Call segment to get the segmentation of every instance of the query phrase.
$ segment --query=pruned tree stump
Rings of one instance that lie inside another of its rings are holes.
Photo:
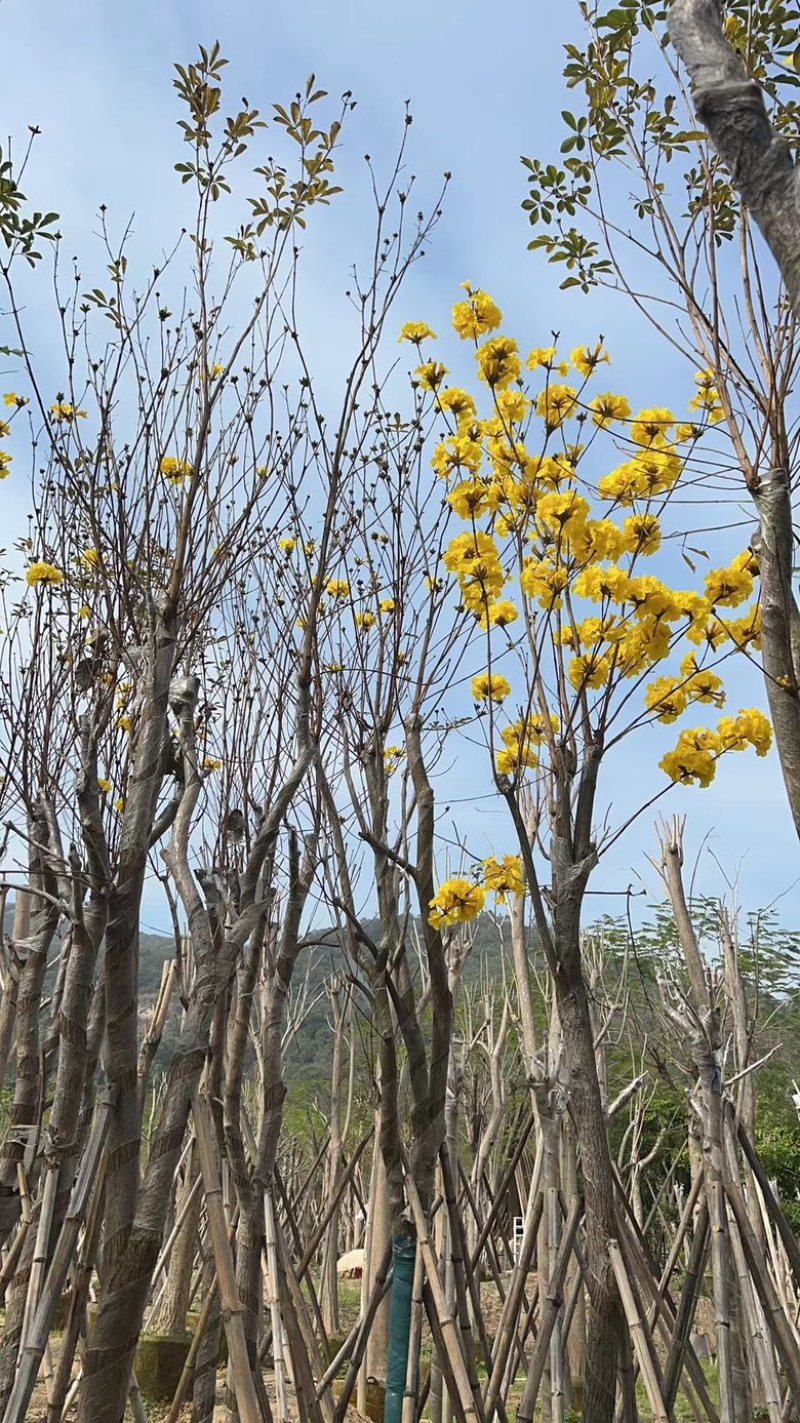
[[[158,1401],[169,1401],[174,1397],[189,1351],[191,1340],[189,1336],[179,1337],[160,1336],[143,1333],[140,1338],[135,1357],[135,1371],[140,1390],[147,1398]]]

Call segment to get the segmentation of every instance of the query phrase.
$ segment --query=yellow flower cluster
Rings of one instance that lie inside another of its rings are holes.
[[[704,728],[681,731],[675,748],[662,759],[660,766],[673,782],[707,787],[713,781],[719,756],[730,751],[742,751],[751,746],[761,758],[768,753],[773,738],[769,720],[757,708],[740,711],[736,718],[722,718],[715,730]]]
[[[498,328],[502,320],[502,314],[492,299],[483,290],[473,290],[469,283],[462,283],[467,293],[467,300],[456,304],[452,313],[452,322],[454,329],[461,339],[471,339],[476,341],[481,337]]]
[[[489,389],[492,412],[482,419],[472,393],[445,384],[446,370],[437,364],[428,384],[450,429],[433,452],[432,469],[448,483],[447,502],[470,529],[454,538],[443,555],[444,566],[458,581],[462,602],[486,630],[508,627],[518,616],[518,604],[503,594],[512,575],[544,653],[552,645],[554,685],[573,690],[578,698],[602,691],[602,705],[621,681],[637,679],[645,711],[661,722],[677,721],[695,702],[723,706],[722,679],[705,663],[722,649],[759,648],[760,612],[751,604],[758,568],[749,551],[710,571],[698,589],[682,590],[643,570],[643,560],[659,555],[664,537],[663,510],[682,473],[688,450],[718,416],[719,397],[711,372],[698,372],[691,408],[703,418],[682,423],[666,406],[644,407],[634,415],[625,396],[607,392],[584,397],[584,386],[609,359],[602,342],[572,350],[571,363],[581,382],[558,383],[571,369],[552,346],[535,348],[527,357],[528,370],[544,374],[543,389],[529,394],[523,384],[517,342],[499,333],[501,314],[490,297],[467,288],[469,300],[458,304],[453,317],[457,333],[475,341],[478,377]],[[583,445],[569,438],[573,429],[584,430],[591,422],[598,433],[621,423],[630,454],[595,480],[583,478]],[[508,728],[495,758],[498,775],[513,776],[536,764],[535,740],[523,729]],[[704,785],[718,748],[704,734],[687,733],[664,770],[691,762],[700,772],[688,777]],[[680,671],[651,677],[650,672],[686,646]],[[487,675],[472,689],[477,701],[494,701]],[[527,443],[536,418],[545,424],[534,454]],[[730,619],[726,611],[741,608],[740,616]]]
[[[453,924],[470,922],[477,918],[484,906],[487,893],[495,894],[498,904],[505,904],[508,894],[524,894],[526,886],[522,865],[519,856],[505,855],[501,861],[492,856],[482,863],[482,883],[474,883],[463,878],[454,878],[444,882],[429,905],[429,923],[438,930]]]
[[[409,342],[418,346],[424,339],[436,339],[436,334],[426,322],[411,322],[404,323],[398,340],[401,342]]]
[[[38,561],[29,566],[26,572],[26,583],[31,587],[36,587],[40,585],[50,585],[55,586],[60,584],[65,580],[62,572],[52,564],[42,561]]]
[[[504,675],[484,673],[478,675],[472,679],[471,687],[473,699],[478,703],[489,701],[499,704],[509,696],[511,691],[510,685]]]
[[[50,412],[56,420],[62,423],[72,423],[77,419],[87,419],[87,412],[83,410],[75,408],[71,403],[62,401],[57,401],[50,408]]]
[[[509,777],[516,776],[525,769],[535,769],[538,764],[538,757],[534,748],[543,741],[544,729],[536,719],[529,719],[525,722],[519,720],[501,730],[501,737],[504,747],[496,752],[495,761],[497,774]]]
[[[384,747],[384,768],[387,776],[394,775],[405,755],[405,751],[402,746],[392,745]]]
[[[187,478],[191,477],[193,473],[193,468],[190,462],[166,455],[160,462],[160,473],[172,484],[178,486]]]
[[[499,861],[492,856],[483,862],[483,880],[485,889],[496,896],[498,904],[505,904],[508,894],[521,894],[525,892],[526,885],[520,857],[515,855],[506,855]]]
[[[462,878],[454,878],[443,882],[434,898],[430,901],[428,921],[436,930],[458,923],[472,922],[480,913],[485,903],[485,891],[482,887]]]
[[[458,580],[464,605],[474,611],[479,612],[487,607],[495,600],[505,581],[498,549],[493,539],[488,535],[476,531],[458,536],[450,545],[444,555],[443,560],[448,571],[455,574]]]
[[[711,370],[706,369],[697,372],[694,378],[698,389],[695,395],[689,402],[689,410],[697,411],[704,415],[710,424],[715,424],[722,420],[723,412],[716,384],[715,375]]]

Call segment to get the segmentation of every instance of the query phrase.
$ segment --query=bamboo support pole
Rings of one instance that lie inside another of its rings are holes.
[[[421,1251],[417,1250],[415,1257],[411,1305],[411,1320],[405,1384],[402,1408],[401,1423],[415,1423],[419,1385],[419,1369],[424,1309],[423,1287],[424,1283],[424,1265]]]
[[[776,1198],[757,1152],[743,1124],[739,1123],[737,1131],[737,1137],[760,1190],[769,1216],[779,1235],[788,1260],[796,1290],[800,1293],[800,1246],[790,1225]],[[729,1111],[728,1118],[729,1123],[731,1119]]]
[[[650,1337],[639,1312],[619,1244],[616,1240],[608,1240],[608,1251],[626,1319],[651,1409],[654,1423],[674,1423],[674,1417],[667,1408],[662,1395],[661,1386]]]
[[[24,1423],[42,1359],[48,1344],[53,1315],[62,1293],[92,1189],[97,1181],[110,1125],[113,1100],[111,1093],[107,1091],[99,1100],[92,1129],[73,1190],[72,1195],[24,1348],[20,1352],[16,1376],[8,1401],[3,1423]]]
[[[511,1180],[514,1175],[534,1125],[534,1118],[532,1113],[528,1116],[524,1129],[521,1133],[513,1157],[500,1182],[491,1207],[484,1220],[471,1260],[472,1270],[476,1269],[482,1251],[490,1234]]]
[[[20,1344],[20,1355],[24,1352],[25,1344],[29,1336],[41,1293],[47,1265],[48,1248],[55,1208],[60,1171],[59,1161],[49,1161],[41,1194],[41,1201],[27,1294],[25,1303]]]
[[[324,1371],[318,1343],[310,1317],[307,1303],[301,1287],[293,1264],[286,1247],[280,1222],[275,1221],[278,1252],[278,1257],[283,1277],[287,1284],[291,1306],[295,1313],[307,1354],[311,1372],[321,1377]],[[314,1386],[315,1402],[319,1404],[326,1423],[333,1423],[333,1404],[328,1391],[320,1395]],[[313,1404],[308,1405],[313,1410]]]
[[[739,1232],[741,1243],[754,1286],[768,1323],[776,1351],[783,1367],[794,1403],[800,1406],[800,1347],[791,1321],[786,1315],[775,1287],[764,1264],[764,1258],[751,1224],[739,1185],[731,1179],[724,1182],[726,1196]]]
[[[0,1271],[0,1306],[4,1303],[6,1290],[16,1271],[18,1260],[31,1224],[30,1219],[20,1218],[17,1228]]]
[[[280,1298],[276,1232],[272,1198],[270,1192],[264,1191],[265,1238],[267,1258],[267,1303],[270,1314],[272,1337],[272,1349],[278,1423],[289,1423],[285,1338],[280,1307]]]
[[[48,1423],[59,1423],[67,1409],[66,1401],[69,1395],[73,1362],[88,1299],[95,1254],[99,1240],[104,1208],[106,1159],[104,1155],[90,1205],[73,1281],[70,1302],[62,1340],[62,1346],[52,1386],[48,1410]]]
[[[363,1313],[350,1361],[350,1366],[337,1402],[334,1415],[335,1423],[343,1423],[356,1383],[372,1325],[378,1309],[389,1290],[391,1278],[392,1244],[390,1239],[387,1245],[383,1258],[375,1274],[372,1294]]]
[[[228,1233],[216,1156],[214,1126],[207,1098],[197,1093],[193,1096],[192,1109],[206,1203],[206,1208],[219,1286],[219,1292],[229,1354],[231,1381],[242,1423],[263,1423],[262,1412],[258,1402],[253,1375],[248,1356],[241,1309],[236,1288],[234,1263]]]
[[[573,1250],[583,1208],[582,1202],[576,1197],[571,1206],[547,1289],[536,1342],[517,1415],[519,1423],[532,1423],[538,1393],[550,1350],[551,1337],[562,1306],[562,1292],[570,1256]]]
[[[168,1412],[163,1423],[176,1423],[182,1410],[184,1401],[187,1396],[195,1365],[202,1342],[214,1305],[218,1291],[218,1277],[215,1276],[203,1302],[188,1354]],[[237,1226],[237,1217],[234,1217],[228,1229],[228,1242],[232,1246]]]
[[[543,1144],[540,1140],[536,1155],[527,1207],[523,1237],[519,1258],[515,1263],[496,1336],[492,1359],[492,1366],[484,1397],[484,1411],[490,1423],[501,1395],[501,1385],[516,1332],[526,1279],[531,1263],[544,1208],[544,1197],[539,1190],[544,1158]]]
[[[467,1423],[475,1423],[480,1417],[472,1391],[456,1323],[448,1308],[433,1249],[430,1241],[427,1222],[413,1178],[406,1168],[405,1188],[415,1225],[418,1249],[422,1252],[426,1277],[425,1294],[431,1307],[428,1311],[432,1330],[440,1335],[442,1351],[440,1355],[443,1371],[450,1372],[455,1394],[451,1393],[452,1402]]]
[[[709,1218],[707,1208],[704,1204],[697,1222],[686,1273],[678,1305],[672,1343],[664,1371],[664,1399],[667,1409],[673,1408],[676,1400],[685,1357],[709,1248]]]

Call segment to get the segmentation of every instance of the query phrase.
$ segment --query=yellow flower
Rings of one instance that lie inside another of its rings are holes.
[[[701,728],[694,730],[684,730],[679,735],[676,747],[665,755],[658,765],[673,782],[687,784],[697,783],[701,787],[708,787],[714,779],[716,768],[716,761],[721,749],[720,740],[715,733],[707,729]]]
[[[392,745],[384,747],[384,768],[387,775],[391,776],[398,768],[401,761],[405,755],[405,749],[401,746]]]
[[[296,546],[296,539],[287,536],[280,539],[279,542],[279,547],[281,551],[287,554],[291,554]]]
[[[116,799],[114,803],[114,809],[119,813],[123,813],[125,806],[125,799],[121,797]]]
[[[485,901],[485,892],[483,888],[461,878],[455,878],[444,882],[429,905],[430,911],[428,921],[436,930],[455,923],[470,922],[480,914]]]
[[[455,513],[462,518],[473,518],[489,509],[489,491],[488,486],[477,480],[463,482],[456,486],[448,495],[448,500]]]
[[[87,419],[87,412],[79,409],[77,411],[72,404],[67,402],[56,402],[50,408],[50,413],[58,420],[67,423],[73,422],[78,418],[83,419]]]
[[[630,580],[623,570],[613,565],[605,568],[588,568],[582,571],[575,580],[575,590],[578,596],[594,602],[599,602],[605,599],[620,603],[626,600]]]
[[[624,521],[622,531],[624,549],[634,555],[641,554],[648,556],[656,553],[661,545],[661,532],[659,520],[656,516],[647,514],[631,516]]]
[[[555,384],[550,384],[539,395],[536,405],[536,411],[539,416],[544,419],[546,426],[550,429],[558,428],[573,411],[577,403],[577,393],[573,387]]]
[[[224,366],[219,363],[214,363],[209,369],[208,373],[209,379],[213,380],[217,379],[223,374]]]
[[[407,322],[402,326],[399,338],[399,342],[407,341],[417,345],[426,339],[437,339],[436,334],[426,322]]]
[[[490,603],[488,607],[481,610],[480,618],[482,627],[493,626],[506,627],[517,619],[518,612],[514,604],[506,600]]]
[[[763,757],[767,755],[772,743],[772,728],[766,716],[759,709],[748,709],[740,712],[735,720],[735,727],[738,734],[755,749],[758,756]]]
[[[631,440],[636,444],[646,448],[653,446],[663,447],[667,443],[670,432],[675,423],[675,416],[667,408],[650,408],[641,410],[632,423],[629,432]]]
[[[506,678],[497,674],[482,673],[472,679],[471,687],[473,699],[477,702],[484,702],[490,700],[495,703],[502,703],[510,694],[511,688]]]
[[[757,651],[761,649],[761,608],[757,605],[740,619],[723,624],[724,629],[726,634],[738,649],[750,647]]]
[[[14,457],[8,452],[0,449],[0,480],[7,478],[10,472],[10,466]]]
[[[387,598],[380,601],[379,608],[380,613],[385,614],[391,614],[395,611],[396,605],[395,600],[391,598]]]
[[[648,710],[655,711],[657,720],[664,723],[675,722],[687,708],[687,696],[684,688],[677,684],[669,677],[663,677],[655,680],[648,685],[645,692],[645,704]]]
[[[461,339],[476,339],[498,328],[502,321],[502,313],[492,299],[482,290],[473,290],[465,283],[468,299],[455,305],[452,314],[452,322],[454,329]]]
[[[571,353],[571,361],[574,368],[583,376],[587,378],[591,375],[600,363],[610,364],[610,358],[600,341],[593,347],[583,346],[575,347]]]
[[[358,627],[366,631],[374,627],[376,620],[375,615],[369,611],[364,611],[355,613],[355,622]]]
[[[508,894],[521,894],[525,892],[526,885],[520,857],[515,855],[506,855],[500,862],[492,856],[483,862],[483,874],[485,890],[496,895],[498,904],[505,904]]]
[[[91,615],[91,610],[88,605],[82,605],[78,610],[78,617],[83,620],[88,620]]]
[[[593,413],[593,423],[600,428],[606,428],[616,421],[626,420],[630,415],[630,404],[624,396],[611,393],[606,393],[595,396],[589,403],[589,408]]]
[[[6,407],[20,409],[27,405],[29,402],[28,398],[20,396],[12,391],[4,394],[3,399],[3,403]]]
[[[64,575],[60,570],[46,562],[40,561],[32,564],[26,571],[26,583],[31,587],[35,587],[41,584],[56,585],[63,583]]]
[[[535,348],[529,353],[526,363],[528,369],[533,370],[551,366],[555,359],[557,349],[553,346],[545,348]]]
[[[558,609],[562,602],[561,596],[568,581],[568,575],[565,568],[556,566],[546,561],[526,560],[520,575],[520,585],[524,593],[530,598],[536,598],[543,609],[548,610]]]
[[[479,377],[494,390],[501,390],[519,378],[522,370],[516,341],[506,337],[497,337],[488,341],[478,348],[476,355]]]
[[[737,567],[733,563],[729,567],[710,571],[705,580],[707,598],[712,605],[735,607],[745,601],[751,596],[754,586],[753,574],[744,567]]]
[[[439,477],[445,478],[454,470],[464,469],[473,474],[477,474],[483,459],[483,447],[467,433],[460,432],[437,446],[431,461],[433,469]]]
[[[98,551],[93,548],[86,548],[81,555],[81,560],[89,569],[97,569],[100,564],[100,557]]]
[[[525,725],[522,721],[517,721],[502,730],[501,735],[505,748],[498,751],[495,758],[496,772],[501,775],[512,776],[525,768],[535,769],[538,763],[538,758],[533,747],[541,742],[542,736],[539,731],[539,721],[535,720]]]
[[[624,542],[621,530],[608,519],[595,521],[589,521],[574,530],[570,530],[570,546],[577,559],[585,563],[596,562],[608,560],[614,563],[624,550]]]
[[[459,536],[451,542],[443,556],[443,561],[447,569],[458,577],[462,593],[468,606],[475,608],[494,600],[502,588],[505,579],[496,545],[490,536],[476,530]]]
[[[132,717],[125,715],[119,717],[117,724],[118,729],[129,734],[131,733],[133,726]]]
[[[107,795],[111,790],[111,782],[105,778],[98,778],[97,783],[97,788],[103,795]]]
[[[435,392],[442,383],[448,371],[440,362],[430,361],[419,366],[415,372],[420,386],[425,390]]]
[[[522,423],[531,407],[531,402],[519,390],[503,390],[496,393],[496,405],[501,416],[507,423]]]
[[[540,524],[558,533],[585,524],[591,509],[586,499],[573,490],[563,492],[547,493],[538,500],[536,507],[536,516]]]
[[[336,579],[330,579],[326,585],[326,591],[329,596],[336,598],[347,598],[350,594],[350,585],[346,580]]]
[[[458,388],[450,387],[439,392],[437,397],[439,408],[444,411],[454,415],[459,419],[468,416],[474,416],[476,412],[476,406],[474,398],[466,392]]]
[[[178,485],[193,474],[193,469],[190,462],[165,455],[160,462],[160,471],[171,484]]]
[[[575,691],[580,691],[585,688],[597,689],[606,685],[611,671],[611,662],[608,652],[601,653],[596,649],[590,653],[578,655],[571,659],[567,672],[568,678]]]
[[[222,765],[222,762],[209,756],[205,756],[202,763],[202,769],[207,772],[211,773],[220,770]]]

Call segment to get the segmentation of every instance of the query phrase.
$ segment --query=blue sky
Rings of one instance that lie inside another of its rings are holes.
[[[178,231],[187,198],[171,168],[181,155],[171,65],[193,58],[197,43],[219,40],[230,61],[227,89],[263,109],[290,97],[312,69],[332,97],[350,88],[359,105],[347,124],[338,171],[347,191],[324,218],[321,235],[309,239],[306,315],[318,328],[320,378],[335,388],[337,342],[348,342],[353,318],[344,296],[349,268],[371,234],[370,198],[363,156],[367,151],[385,172],[401,136],[406,99],[415,115],[407,169],[416,175],[418,204],[429,208],[446,169],[453,173],[443,219],[428,255],[412,274],[396,319],[425,318],[442,331],[460,282],[467,278],[495,295],[524,347],[549,343],[551,329],[561,330],[565,348],[603,332],[614,356],[613,384],[635,402],[685,404],[692,375],[672,351],[654,348],[652,334],[621,299],[601,294],[590,299],[558,292],[557,277],[541,255],[526,252],[530,232],[519,204],[526,193],[520,153],[548,156],[558,147],[559,111],[569,102],[560,81],[562,44],[579,33],[576,4],[535,8],[528,0],[511,0],[498,12],[473,0],[435,5],[408,0],[401,6],[379,6],[367,0],[304,0],[269,6],[249,0],[142,0],[134,6],[83,0],[78,9],[46,0],[1,0],[0,31],[4,56],[3,131],[23,140],[29,123],[42,128],[25,186],[34,204],[60,212],[64,258],[80,253],[85,277],[102,276],[101,257],[92,239],[101,202],[118,232],[134,214],[134,247],[144,269],[158,261]],[[741,754],[722,761],[713,788],[704,792],[677,792],[662,808],[688,814],[688,848],[705,840],[738,885],[744,908],[761,907],[780,896],[784,921],[799,922],[797,847],[774,753],[765,761]],[[645,731],[606,767],[605,799],[623,819],[653,777],[654,746],[664,745],[664,731]],[[651,814],[646,814],[620,844],[595,879],[595,890],[624,890],[629,883],[655,883],[644,857],[656,848]],[[505,819],[480,807],[467,811],[469,840],[479,854],[507,850]],[[45,362],[51,289],[42,282],[29,288],[29,316]],[[764,705],[763,689],[752,668],[738,671],[732,705]],[[466,803],[470,764],[466,758],[449,776],[453,809]],[[6,513],[21,532],[25,500],[5,484]],[[709,893],[722,889],[721,877],[707,854],[700,883]],[[156,895],[147,895],[145,920],[167,923]],[[598,911],[614,908],[615,899],[594,900]]]

